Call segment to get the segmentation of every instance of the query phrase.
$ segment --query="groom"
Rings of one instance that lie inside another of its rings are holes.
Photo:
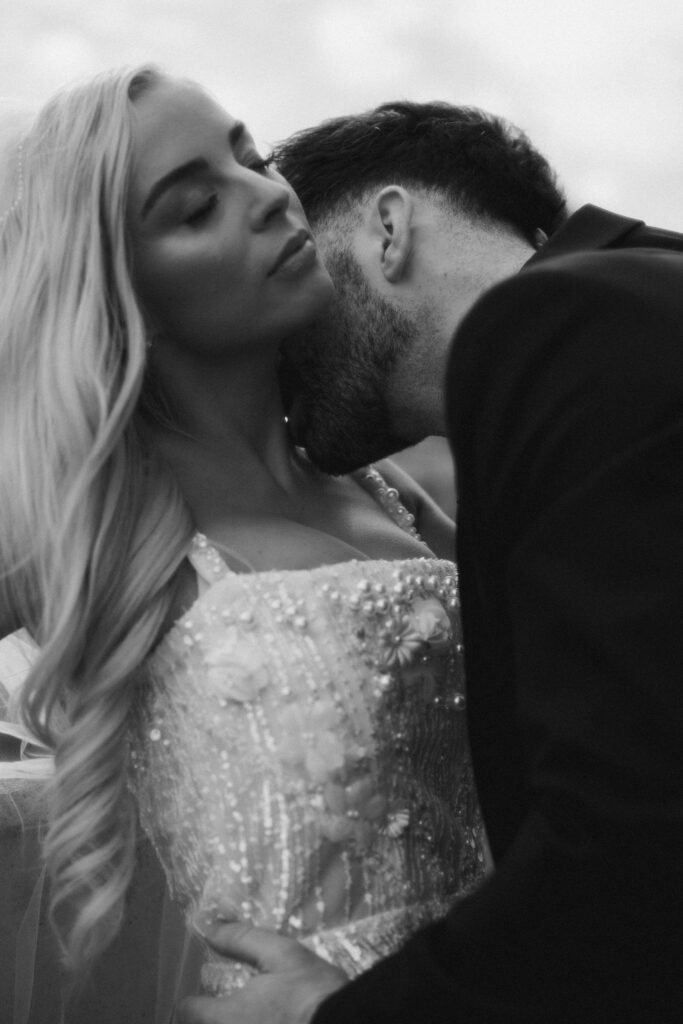
[[[323,336],[290,347],[293,431],[324,469],[339,473],[432,433],[449,433],[455,454],[459,491],[458,542],[472,749],[478,788],[495,862],[494,874],[446,919],[421,931],[402,948],[352,983],[290,941],[240,924],[222,924],[213,935],[218,950],[256,962],[264,973],[231,999],[187,1001],[183,1021],[240,1024],[490,1024],[580,1022],[659,1024],[683,1020],[683,237],[589,206],[567,219],[552,173],[528,142],[496,119],[462,108],[404,103],[324,124],[292,139],[279,153],[279,166],[301,197],[340,293],[340,307]]]

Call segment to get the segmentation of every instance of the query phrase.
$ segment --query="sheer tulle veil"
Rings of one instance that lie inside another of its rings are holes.
[[[14,757],[0,762],[0,860],[9,862],[13,872],[0,878],[0,905],[12,907],[7,919],[3,918],[4,948],[0,957],[0,1003],[8,1015],[1,1018],[11,1024],[63,1024],[68,997],[62,986],[58,952],[45,919],[48,897],[46,874],[41,862],[40,841],[45,815],[43,788],[52,771],[52,754],[36,741],[16,715],[18,692],[38,650],[25,632],[20,631],[0,641],[0,740],[13,747]],[[68,1018],[80,1024],[90,1018],[111,1022],[131,1018],[140,1011],[151,1024],[170,1024],[180,998],[197,990],[202,955],[196,939],[187,931],[182,912],[169,898],[152,849],[141,847],[129,918],[120,943],[102,956],[110,962],[96,969],[90,991],[70,1005]],[[115,984],[137,970],[145,970],[149,977],[144,1004],[118,1003],[124,1018],[109,1006]]]

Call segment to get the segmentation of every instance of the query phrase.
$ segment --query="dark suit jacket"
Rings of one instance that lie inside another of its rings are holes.
[[[655,1023],[683,1021],[683,254],[683,236],[647,228],[641,223],[585,206],[517,274],[486,293],[467,316],[456,334],[448,373],[447,402],[458,475],[458,542],[467,670],[470,732],[477,783],[497,869],[491,878],[444,921],[422,931],[401,950],[323,1004],[314,1024],[450,1022],[457,1024],[580,1021]]]

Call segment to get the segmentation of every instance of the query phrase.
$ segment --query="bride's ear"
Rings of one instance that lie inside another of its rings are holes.
[[[412,244],[412,225],[414,204],[411,196],[407,190],[397,185],[391,185],[383,188],[376,196],[374,202],[374,226],[380,237],[381,245],[381,271],[388,283],[394,284],[401,280],[407,271]]]

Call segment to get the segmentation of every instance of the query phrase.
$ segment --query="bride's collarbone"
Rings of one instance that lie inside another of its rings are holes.
[[[240,571],[256,571],[310,569],[321,565],[360,559],[399,559],[420,557],[429,553],[424,544],[405,532],[393,521],[359,512],[354,522],[338,518],[332,522],[322,518],[309,522],[283,515],[264,515],[232,518],[211,524],[203,531],[225,559],[230,568]]]
[[[287,493],[277,488],[266,490],[247,486],[236,491],[233,486],[228,491],[212,487],[195,496],[191,506],[197,529],[206,536],[224,558],[230,568],[239,572],[304,569],[356,559],[401,559],[430,555],[427,547],[400,527],[371,493],[350,477],[337,478],[313,476],[306,471],[296,489]]]

